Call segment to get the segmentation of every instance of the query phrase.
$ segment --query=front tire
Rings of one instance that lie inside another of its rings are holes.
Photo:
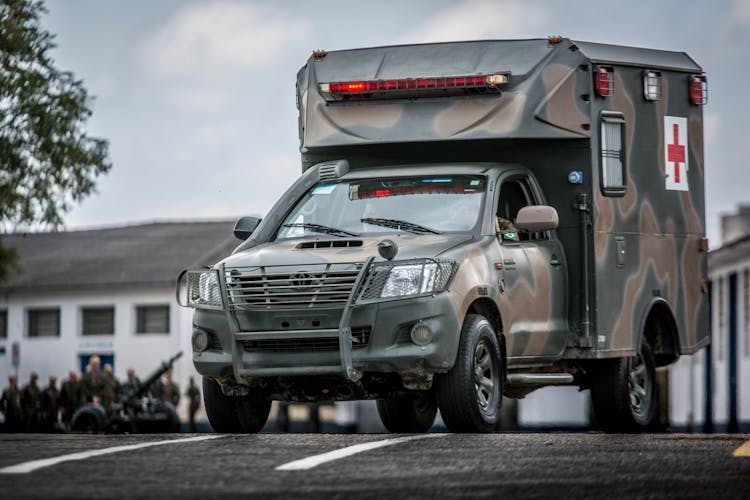
[[[638,353],[634,357],[606,360],[594,371],[591,386],[592,403],[597,422],[603,431],[610,433],[639,433],[645,431],[654,417],[656,392],[655,385],[655,364],[650,345],[644,340]]]
[[[414,397],[408,397],[397,399],[378,400],[376,404],[381,421],[388,431],[394,433],[424,433],[431,427],[435,419],[437,411],[437,401],[433,391],[425,391]]]
[[[448,372],[437,379],[437,393],[439,406],[443,420],[451,432],[490,432],[494,430],[499,419],[502,398],[503,364],[496,334],[492,326],[487,319],[480,315],[467,315],[462,328],[457,357],[454,367]]]

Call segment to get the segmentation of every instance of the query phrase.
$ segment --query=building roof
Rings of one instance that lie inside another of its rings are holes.
[[[17,250],[21,272],[11,271],[9,281],[0,284],[0,292],[60,289],[84,289],[117,286],[148,286],[173,284],[184,268],[212,265],[226,256],[241,242],[233,237],[233,220],[205,222],[157,222],[121,227],[74,231],[2,235],[2,245]]]
[[[745,265],[750,259],[750,234],[725,244],[721,247],[709,253],[708,258],[708,264],[709,272],[727,266],[736,266]]]

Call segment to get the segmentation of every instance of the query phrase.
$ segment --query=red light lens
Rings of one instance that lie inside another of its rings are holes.
[[[691,77],[689,88],[689,94],[690,102],[695,105],[701,105],[706,104],[707,100],[707,92],[706,83],[704,79],[698,76]]]
[[[607,69],[608,68],[600,67],[596,70],[595,77],[595,90],[598,95],[603,97],[612,95],[614,89],[612,77],[612,72]]]
[[[378,94],[403,91],[424,91],[451,89],[481,89],[496,90],[498,84],[507,83],[509,77],[504,74],[496,74],[492,75],[480,75],[449,77],[433,77],[362,81],[336,82],[320,84],[322,92],[332,94],[345,94],[349,95],[364,94]]]

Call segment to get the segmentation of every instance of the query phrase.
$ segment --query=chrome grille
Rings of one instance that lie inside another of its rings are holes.
[[[287,308],[291,309],[344,307],[347,301],[362,266],[361,262],[350,264],[323,264],[307,266],[270,266],[225,268],[225,275],[230,308],[235,310],[246,309]]]

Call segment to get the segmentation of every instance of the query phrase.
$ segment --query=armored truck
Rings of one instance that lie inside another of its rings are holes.
[[[192,340],[194,365],[203,377],[205,408],[217,432],[256,432],[265,424],[272,400],[311,401],[375,399],[382,422],[391,432],[424,432],[432,425],[438,408],[450,432],[488,432],[497,429],[503,396],[519,398],[544,385],[571,385],[590,390],[597,421],[608,432],[641,432],[655,414],[655,370],[708,344],[702,105],[707,101],[707,79],[700,66],[685,53],[582,42],[556,36],[548,39],[457,42],[315,52],[298,73],[296,91],[302,174],[263,219],[243,217],[233,231],[242,242],[230,256],[208,269],[186,269],[178,281],[180,303],[194,308]]]

